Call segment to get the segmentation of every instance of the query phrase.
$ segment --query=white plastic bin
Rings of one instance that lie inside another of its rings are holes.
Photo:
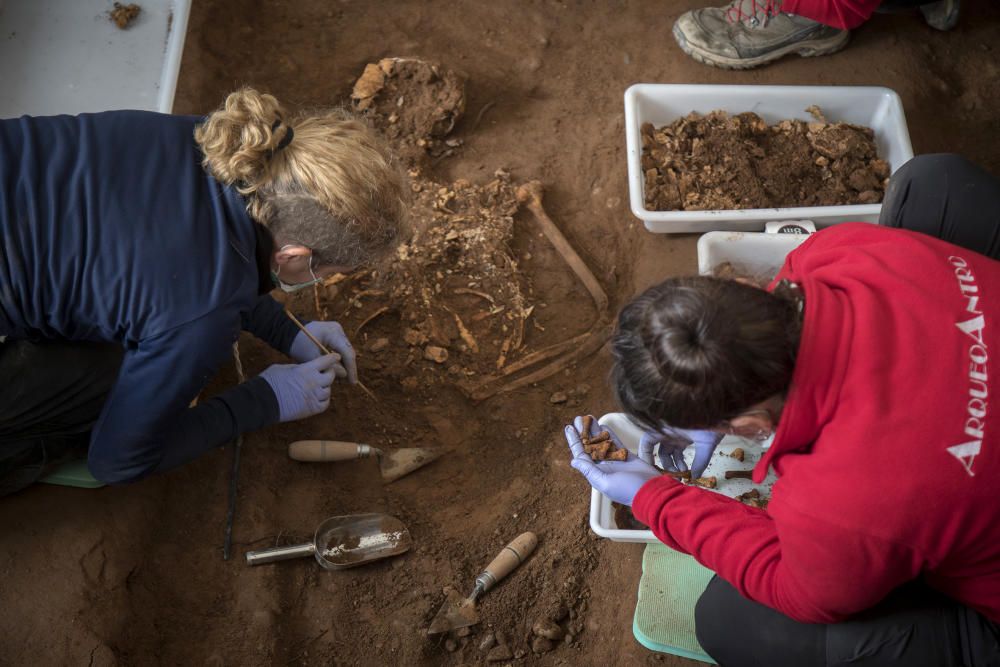
[[[645,208],[643,171],[640,163],[642,152],[640,127],[648,121],[659,128],[693,111],[705,114],[718,109],[732,113],[755,112],[770,124],[785,119],[814,120],[805,109],[811,105],[818,105],[829,120],[864,125],[873,128],[880,157],[888,161],[893,172],[913,156],[902,104],[895,91],[882,87],[711,85],[676,84],[636,84],[627,89],[625,96],[625,113],[630,204],[633,214],[643,221],[649,231],[660,233],[704,232],[721,230],[752,231],[762,230],[767,220],[809,219],[820,226],[849,221],[877,222],[881,204],[863,205],[703,211],[652,211]]]
[[[74,114],[117,109],[151,110],[169,113],[172,108],[187,26],[191,0],[143,0],[139,16],[126,30],[120,30],[110,20],[107,12],[114,6],[110,0],[15,0],[0,3],[0,82],[4,83],[0,97],[0,118],[34,115]]]
[[[728,262],[741,271],[755,277],[776,275],[783,264],[786,256],[809,237],[804,234],[786,234],[743,232],[710,232],[700,237],[697,244],[698,270],[701,275],[711,275],[717,265]]]
[[[728,436],[721,441],[706,470],[705,475],[719,477],[719,487],[713,491],[733,497],[757,488],[763,494],[770,498],[771,487],[776,479],[772,470],[762,484],[758,485],[747,479],[724,480],[725,471],[733,469],[748,470],[759,460],[764,448],[760,443],[740,438]],[[614,522],[611,500],[592,488],[589,520],[591,529],[599,536],[620,542],[638,542],[653,543],[659,542],[651,530],[626,530],[617,528]],[[612,429],[630,452],[636,455],[642,432],[622,413],[609,413],[600,418],[598,423]],[[744,448],[745,458],[742,463],[726,454],[736,447]],[[685,459],[689,466],[693,461],[693,448],[689,448],[685,453]]]

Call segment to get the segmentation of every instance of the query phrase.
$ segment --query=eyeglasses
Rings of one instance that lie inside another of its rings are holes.
[[[768,429],[758,428],[755,432],[747,434],[746,427],[737,427],[732,424],[730,420],[725,420],[719,424],[718,428],[722,430],[727,434],[745,438],[758,442],[764,442],[774,435],[774,428]],[[766,409],[753,409],[738,414],[737,417],[748,416],[758,414],[767,416],[773,424],[774,419],[770,411]]]

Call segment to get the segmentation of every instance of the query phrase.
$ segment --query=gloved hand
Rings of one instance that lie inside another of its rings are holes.
[[[315,321],[305,325],[306,330],[332,351],[340,355],[340,360],[350,384],[356,384],[358,380],[357,373],[356,354],[341,325],[336,322]],[[294,338],[289,351],[290,356],[298,363],[308,362],[321,356],[323,352],[301,330]]]
[[[695,445],[695,457],[690,470],[693,479],[702,476],[715,450],[723,435],[712,431],[680,429],[666,427],[661,431],[649,431],[642,436],[639,445],[639,458],[652,465],[654,446],[659,444],[658,458],[661,468],[671,472],[683,472],[689,470],[682,453],[690,445]]]
[[[284,422],[302,419],[322,412],[329,407],[330,397],[330,389],[335,377],[344,377],[346,372],[339,362],[336,354],[322,356],[306,363],[294,365],[272,365],[259,375],[270,385],[278,401],[280,422]]]
[[[579,434],[583,427],[582,418],[578,416],[574,421],[574,426],[566,426],[564,432],[573,456],[571,466],[583,474],[591,486],[615,502],[631,506],[635,495],[645,483],[661,476],[660,470],[628,453],[626,461],[608,461],[594,462],[585,450]],[[595,418],[591,427],[591,435],[596,435],[603,430],[607,430],[616,446],[623,448],[621,442],[613,431],[605,426],[599,426]]]

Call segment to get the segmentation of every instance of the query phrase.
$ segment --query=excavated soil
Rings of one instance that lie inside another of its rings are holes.
[[[643,547],[598,540],[587,527],[589,491],[569,464],[560,428],[579,412],[611,412],[606,350],[539,383],[474,404],[453,379],[451,364],[480,373],[495,367],[504,338],[499,314],[471,323],[490,304],[476,295],[458,294],[435,270],[430,311],[445,327],[445,304],[461,316],[480,348],[470,355],[460,334],[447,333],[449,359],[439,365],[405,341],[407,308],[389,294],[397,285],[368,276],[334,285],[336,293],[297,294],[291,306],[308,318],[324,310],[345,321],[349,334],[379,307],[390,307],[357,332],[363,380],[379,396],[376,403],[357,390],[339,386],[328,414],[246,435],[232,561],[221,558],[231,451],[221,449],[178,471],[130,486],[94,491],[38,486],[0,503],[1,661],[9,664],[406,665],[480,665],[492,656],[502,665],[698,664],[648,652],[633,639],[631,629]],[[351,94],[366,65],[391,57],[418,57],[465,74],[465,113],[438,143],[457,150],[447,160],[418,150],[410,157],[429,193],[487,189],[503,168],[513,185],[536,179],[544,182],[546,209],[619,307],[631,295],[663,277],[696,270],[695,238],[649,235],[628,211],[621,93],[632,82],[888,85],[901,94],[916,152],[957,151],[1000,174],[1000,140],[995,138],[993,110],[1000,104],[1000,66],[996,57],[1000,6],[975,2],[956,33],[935,33],[911,15],[879,16],[854,34],[850,48],[829,58],[789,59],[759,72],[728,72],[707,68],[684,57],[669,36],[670,24],[695,1],[578,4],[566,2],[358,2],[238,3],[232,0],[199,0],[192,9],[175,111],[204,114],[237,85],[253,83],[295,108],[351,103]],[[516,282],[527,317],[520,355],[582,333],[596,316],[589,296],[524,213],[486,207],[488,216],[511,218],[506,254],[516,262]],[[385,511],[403,520],[415,541],[404,556],[350,570],[327,572],[308,559],[250,568],[242,560],[246,550],[309,539],[317,524],[330,515]],[[527,529],[539,534],[538,550],[522,567],[480,601],[481,624],[467,636],[428,638],[424,632],[450,585],[466,594],[477,572],[510,540]],[[324,465],[291,462],[286,444],[308,437],[353,440],[388,448],[410,444],[445,447],[448,455],[390,485],[383,485],[373,461]],[[241,343],[248,375],[286,359],[249,338]],[[211,385],[217,391],[235,381],[234,371],[225,368]],[[385,290],[352,306],[348,297],[366,289]],[[447,253],[428,265],[454,268]],[[458,224],[448,211],[436,210],[439,222]],[[389,341],[379,352],[370,347],[380,337]]]
[[[890,172],[890,165],[877,157],[874,134],[871,128],[843,123],[828,123],[818,107],[807,108],[816,118],[815,122],[784,120],[769,126],[758,114],[748,112],[731,115],[723,111],[715,111],[704,116],[693,113],[659,129],[646,122],[641,129],[643,150],[644,192],[647,207],[654,210],[707,210],[872,204],[881,202]]]
[[[465,111],[465,84],[464,77],[447,67],[418,58],[385,58],[376,63],[369,63],[353,87],[351,98],[354,109],[371,120],[376,127],[386,136],[397,152],[407,163],[419,163],[426,155],[437,158],[451,156],[462,141],[445,139]]]

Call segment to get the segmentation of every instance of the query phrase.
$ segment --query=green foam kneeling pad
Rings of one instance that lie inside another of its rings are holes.
[[[90,473],[85,459],[80,460],[71,461],[61,465],[52,472],[38,480],[42,483],[82,488],[99,488],[106,485],[95,479]]]
[[[648,649],[714,664],[712,659],[700,646],[695,635],[695,605],[714,573],[700,564],[692,557],[669,548],[661,544],[648,544],[644,552],[641,577],[633,626],[633,632],[637,640]]]

